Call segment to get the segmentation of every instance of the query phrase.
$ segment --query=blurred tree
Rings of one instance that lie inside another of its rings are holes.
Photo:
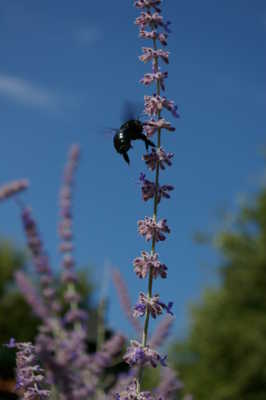
[[[23,297],[16,289],[13,276],[15,271],[21,269],[25,270],[26,264],[25,254],[21,251],[15,248],[11,243],[1,239],[0,248],[0,345],[0,377],[5,375],[8,370],[7,365],[6,351],[2,346],[3,343],[7,343],[9,341],[10,337],[16,335],[17,340],[21,341],[28,340],[32,340],[36,334],[37,330],[38,320],[32,313],[31,308],[28,306]],[[10,362],[13,364],[12,359]]]
[[[215,237],[222,256],[221,264],[219,268],[220,280],[220,287],[216,289],[207,289],[200,304],[192,306],[191,313],[191,328],[188,337],[182,342],[176,342],[170,352],[173,362],[185,384],[186,389],[193,393],[196,400],[261,400],[266,398],[266,249],[266,189],[262,189],[252,205],[241,207],[234,224],[229,230],[220,233]]]
[[[39,321],[32,313],[31,309],[25,301],[23,297],[16,289],[13,276],[15,271],[20,269],[25,270],[26,264],[26,259],[25,254],[9,242],[2,239],[0,243],[0,392],[1,398],[9,399],[16,398],[9,392],[13,386],[12,379],[14,375],[15,359],[15,354],[4,347],[3,344],[8,342],[10,338],[15,334],[18,340],[32,340],[36,334]]]

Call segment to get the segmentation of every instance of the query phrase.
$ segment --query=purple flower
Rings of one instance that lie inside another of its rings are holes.
[[[174,303],[170,302],[169,301],[168,305],[159,301],[160,299],[158,294],[155,295],[150,298],[143,293],[141,292],[139,296],[139,299],[137,304],[134,308],[133,315],[135,317],[144,316],[146,312],[147,309],[151,315],[154,319],[158,316],[162,314],[164,309],[165,309],[167,313],[173,315],[171,309]]]
[[[133,311],[133,315],[136,319],[136,317],[141,317],[145,315],[146,309],[146,305],[141,303],[137,303],[139,304],[136,304]]]
[[[153,254],[143,251],[140,257],[135,258],[133,262],[135,272],[139,278],[144,278],[148,275],[150,270],[152,271],[153,278],[157,279],[156,278],[160,275],[162,279],[167,277],[167,268],[165,264],[161,264],[159,260],[158,259],[158,255],[157,253]]]
[[[162,185],[164,186],[160,186],[158,191],[157,198],[158,204],[161,200],[161,198],[165,198],[169,199],[170,197],[169,193],[167,192],[174,190],[174,187],[171,185]]]
[[[118,333],[114,335],[102,345],[100,351],[96,352],[93,358],[93,363],[96,368],[97,368],[97,373],[101,372],[103,369],[108,367],[111,365],[113,358],[119,354],[124,346],[125,340],[124,336]]]
[[[140,292],[139,299],[137,304],[134,308],[133,314],[135,317],[144,316],[147,309],[150,312],[153,318],[156,318],[157,316],[162,314],[162,308],[160,304],[158,303],[159,299],[159,295],[156,295],[151,298],[147,297],[144,293]]]
[[[157,59],[160,58],[167,64],[169,63],[169,52],[165,51],[161,49],[155,50],[151,48],[145,47],[143,47],[142,50],[144,54],[143,53],[140,57],[139,55],[140,62],[141,61],[145,63],[151,60]]]
[[[145,174],[141,173],[139,178],[140,182],[143,185],[141,186],[142,192],[142,197],[144,201],[146,201],[154,197],[154,196],[156,192],[156,184],[150,181],[145,178]]]
[[[16,282],[21,292],[36,315],[44,319],[48,316],[48,312],[44,304],[43,303],[42,298],[39,296],[32,283],[26,275],[21,271],[16,271],[15,276]],[[47,276],[41,278],[45,278],[49,279],[51,278]],[[50,282],[46,283],[50,285]]]
[[[132,307],[127,287],[118,269],[112,269],[112,273],[111,275],[118,294],[121,306],[126,315],[130,322],[138,333],[142,332],[142,327],[139,322],[134,318],[132,316]]]
[[[73,303],[71,302],[78,303],[81,299],[81,297],[79,293],[78,293],[74,290],[72,285],[69,285],[69,286],[64,294],[64,298],[67,303]]]
[[[139,343],[139,342],[135,340],[130,340],[130,344],[124,357],[123,357],[126,363],[127,362],[130,366],[131,367],[135,365],[143,365],[149,363],[152,367],[156,367],[159,362],[162,366],[166,366],[165,359],[166,361],[166,356],[162,357],[158,352],[152,349],[148,346],[144,346]]]
[[[151,337],[149,344],[152,348],[157,348],[161,346],[165,341],[169,335],[170,333],[171,327],[173,326],[174,318],[167,315],[167,316],[163,318],[163,319],[156,328]]]
[[[166,304],[161,302],[159,303],[162,308],[165,309],[167,313],[173,316],[172,308],[173,306],[173,302],[171,301],[172,302],[168,302],[168,304]]]
[[[17,344],[15,338],[11,337],[9,341],[10,342],[4,345],[5,346],[9,348],[16,348]]]
[[[29,185],[28,181],[25,179],[21,179],[23,180],[19,180],[11,182],[2,186],[0,186],[0,201],[5,200],[27,189]]]
[[[147,86],[148,85],[155,81],[157,81],[159,84],[162,90],[165,90],[164,81],[164,79],[168,77],[168,72],[163,72],[159,71],[155,73],[146,73],[142,79],[141,78],[140,82]]]
[[[151,96],[144,96],[145,106],[145,113],[148,115],[153,116],[151,115],[156,115],[161,112],[163,108],[164,108],[171,112],[174,117],[178,118],[180,116],[177,112],[177,106],[173,101],[169,100],[164,96],[162,97],[158,95],[155,95]]]
[[[141,8],[139,9],[148,8],[153,8],[158,12],[160,12],[161,11],[159,7],[157,6],[161,4],[161,0],[138,0],[137,2],[136,0],[134,4],[136,8]]]
[[[170,233],[170,230],[166,223],[167,223],[167,219],[162,219],[157,222],[155,222],[153,218],[149,217],[145,217],[144,220],[142,220],[138,221],[138,230],[140,234],[141,235],[146,237],[144,238],[148,241],[152,239],[154,237],[155,242],[162,241],[166,239],[164,233]]]
[[[182,382],[178,379],[175,373],[172,369],[168,368],[165,368],[161,370],[161,372],[160,383],[157,389],[155,390],[156,398],[172,400],[176,399],[178,395],[177,392],[184,388],[184,386]]]
[[[175,129],[171,124],[170,122],[162,118],[161,118],[157,120],[152,119],[144,122],[143,124],[144,130],[145,130],[148,137],[150,137],[155,134],[154,133],[158,131],[158,129],[165,129],[169,131],[175,131]],[[151,149],[155,151],[157,150],[153,149]]]
[[[36,270],[40,276],[42,287],[42,293],[46,301],[50,304],[52,309],[54,308],[55,298],[55,291],[51,284],[53,282],[52,273],[48,257],[44,250],[43,246],[38,230],[37,225],[32,215],[30,208],[22,208],[21,214],[22,222],[25,234],[27,239],[27,243],[32,255]]]
[[[154,40],[158,39],[162,45],[166,46],[167,44],[167,39],[168,35],[166,33],[162,33],[155,31],[157,30],[148,31],[141,29],[140,28],[139,36],[142,38],[146,39],[150,39]]]
[[[142,191],[142,197],[144,201],[146,201],[154,197],[156,193],[156,184],[146,179],[144,173],[141,173],[139,179],[142,185],[141,187]],[[162,197],[169,199],[170,197],[169,193],[168,192],[173,190],[175,188],[171,185],[162,185],[164,186],[159,186],[157,192],[157,203],[160,203]]]
[[[168,27],[170,23],[169,21],[165,22],[163,20],[163,16],[156,12],[152,14],[148,11],[144,12],[141,12],[140,16],[136,19],[135,23],[139,26],[141,30],[145,28],[145,27],[149,25],[151,27],[155,29],[157,29],[159,26],[163,28],[168,32],[169,32],[169,28]]]
[[[62,263],[64,268],[68,269],[72,269],[75,265],[75,263],[74,259],[72,255],[68,253],[69,254],[64,254]]]
[[[86,312],[82,310],[78,309],[71,309],[67,311],[64,317],[64,321],[67,323],[73,323],[82,321],[86,321],[88,317]]]
[[[137,382],[135,378],[126,388],[125,390],[119,393],[115,393],[114,396],[115,396],[115,400],[152,400],[154,399],[150,392],[147,391],[143,392],[139,392],[137,389]]]
[[[143,156],[143,158],[146,164],[151,171],[155,170],[157,163],[158,161],[159,163],[159,167],[163,170],[164,170],[166,165],[171,166],[172,164],[171,158],[172,159],[174,155],[173,153],[166,153],[161,147],[157,149],[152,149],[151,153],[148,154]]]

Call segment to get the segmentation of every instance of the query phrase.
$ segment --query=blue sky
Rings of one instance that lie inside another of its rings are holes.
[[[82,149],[82,160],[78,171],[75,199],[76,256],[79,265],[94,265],[94,277],[100,284],[105,260],[119,268],[128,284],[132,300],[136,299],[138,290],[145,290],[146,282],[138,281],[132,271],[131,260],[150,247],[137,235],[136,221],[151,213],[152,203],[142,203],[137,180],[140,172],[145,170],[141,157],[144,150],[142,143],[136,143],[130,155],[131,163],[129,168],[113,148],[112,139],[100,134],[107,127],[119,127],[121,110],[124,99],[141,102],[144,94],[150,94],[152,89],[142,87],[138,81],[150,67],[137,61],[141,46],[148,44],[138,39],[137,27],[132,24],[137,14],[130,1],[120,0],[103,2],[59,0],[41,2],[14,0],[0,0],[0,99],[1,121],[0,150],[0,184],[13,179],[28,177],[32,186],[23,199],[32,206],[39,223],[42,235],[56,268],[58,239],[56,234],[58,190],[67,151],[71,143],[78,142]],[[187,308],[189,302],[197,300],[205,286],[215,282],[215,265],[218,257],[209,249],[200,247],[193,242],[194,231],[214,231],[225,224],[217,216],[218,210],[226,208],[231,212],[237,210],[240,201],[254,193],[261,183],[264,171],[262,152],[265,142],[266,78],[266,4],[264,0],[200,1],[164,0],[164,16],[172,21],[172,34],[169,40],[170,61],[166,95],[179,105],[181,118],[175,122],[176,132],[164,135],[163,142],[168,150],[175,153],[174,166],[162,174],[162,182],[176,185],[171,200],[163,202],[160,208],[160,217],[167,217],[172,233],[168,240],[157,248],[162,259],[169,267],[169,280],[156,283],[155,288],[165,301],[174,300],[176,318],[174,334],[183,335],[188,325]],[[16,207],[9,202],[0,206],[0,234],[14,240],[18,245],[23,246],[24,240]],[[132,333],[122,314],[113,286],[109,285],[110,302],[109,323],[127,333]]]

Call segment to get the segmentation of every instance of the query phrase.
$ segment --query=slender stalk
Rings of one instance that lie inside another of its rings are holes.
[[[155,186],[156,188],[154,197],[153,214],[153,218],[155,222],[157,221],[158,199],[159,177],[159,161],[157,160],[155,176]],[[150,310],[147,308],[145,315],[144,327],[143,331],[142,340],[142,345],[145,346],[147,345],[148,333],[150,314]],[[148,297],[150,298],[152,297],[153,275],[151,268],[149,272],[148,285]],[[143,373],[143,366],[140,367],[138,382],[137,380],[137,386],[139,392],[140,390],[140,384],[142,379]],[[159,127],[157,137],[157,150],[161,145],[161,130]],[[155,244],[156,246],[155,236],[153,236],[152,241],[151,251],[154,256],[155,250]],[[157,80],[156,89],[156,94],[160,96],[160,84]],[[154,63],[154,68],[157,73],[158,70],[158,59],[156,56]],[[156,39],[153,39],[153,46],[154,50],[157,50],[157,46]],[[157,114],[158,119],[160,119],[160,110]]]
[[[159,161],[157,161],[156,168],[155,185],[156,187],[154,199],[153,216],[154,221],[156,222],[157,220],[158,198],[159,176]],[[145,317],[144,328],[143,332],[142,341],[143,346],[146,346],[147,342],[148,332],[149,319],[150,313],[149,309],[147,309]],[[148,297],[151,298],[152,296],[152,291],[153,279],[152,270],[151,268],[149,272],[148,291]],[[159,148],[161,144],[161,129],[158,129],[157,142],[157,148]],[[151,250],[153,255],[155,252],[155,237],[153,236],[152,242],[152,246]],[[158,71],[158,58],[155,58],[155,63],[154,65],[155,71]],[[158,81],[157,82],[157,88],[156,94],[160,96],[160,85]],[[158,50],[157,49],[156,39],[153,39],[153,44],[154,50]],[[160,112],[158,112],[158,120],[160,117]]]

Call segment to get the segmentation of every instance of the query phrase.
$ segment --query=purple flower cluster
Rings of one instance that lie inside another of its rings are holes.
[[[177,108],[173,101],[167,99],[166,97],[158,95],[155,95],[151,96],[144,96],[145,108],[145,113],[150,116],[158,115],[163,109],[164,108],[171,112],[173,116],[178,117]]]
[[[170,233],[170,229],[167,225],[167,220],[165,219],[159,220],[157,223],[153,218],[149,217],[145,217],[144,220],[142,220],[138,221],[138,230],[140,235],[145,237],[146,241],[154,240],[156,242],[163,241],[167,238],[164,234],[165,233]]]
[[[138,387],[136,379],[135,379],[131,382],[130,382],[128,386],[126,386],[125,390],[119,393],[115,393],[115,397],[114,395],[115,400],[153,400],[154,398],[151,394],[151,393],[147,391],[141,392],[138,391]]]
[[[64,299],[68,306],[66,312],[58,300],[58,295],[48,256],[43,245],[36,222],[29,207],[25,207],[22,202],[17,202],[21,209],[22,222],[28,245],[37,274],[39,275],[41,290],[35,290],[31,282],[25,274],[21,272],[16,273],[16,282],[33,310],[41,319],[41,324],[34,348],[30,343],[17,343],[13,341],[9,344],[17,347],[17,382],[18,388],[23,389],[23,399],[37,400],[46,398],[49,392],[41,386],[44,382],[43,371],[35,362],[35,353],[45,370],[47,380],[56,393],[56,398],[63,400],[86,400],[91,397],[99,400],[105,397],[103,381],[105,370],[121,352],[125,338],[119,334],[114,335],[93,354],[88,354],[87,347],[88,330],[84,320],[87,315],[78,305],[80,299],[75,286],[76,278],[74,268],[75,263],[72,252],[73,248],[72,239],[72,190],[74,182],[74,173],[77,166],[79,151],[78,146],[73,146],[70,151],[68,162],[65,169],[62,189],[60,193],[60,216],[59,233],[61,241],[60,249],[63,254],[62,266],[63,270],[62,284],[64,292]],[[22,190],[23,185],[11,184],[5,186],[3,192],[6,199]],[[66,273],[72,273],[73,279],[68,275],[66,279]]]
[[[131,340],[130,345],[127,350],[126,354],[124,355],[124,359],[130,366],[139,365],[150,364],[151,366],[155,368],[158,364],[158,363],[162,365],[162,366],[166,366],[165,359],[166,361],[166,356],[162,356],[155,350],[151,349],[149,345],[144,346],[142,344],[135,340]]]
[[[134,317],[140,317],[144,316],[147,311],[149,312],[151,316],[155,319],[155,318],[163,313],[163,310],[166,310],[167,313],[173,315],[171,309],[173,305],[173,302],[169,302],[167,305],[164,303],[160,302],[160,296],[157,294],[151,297],[146,296],[142,291],[139,295],[139,299],[137,304],[135,306],[133,312]]]
[[[47,383],[44,375],[44,371],[38,364],[34,346],[30,342],[26,343],[18,343],[12,338],[6,346],[10,348],[14,348],[17,350],[16,357],[16,389],[23,391],[23,400],[44,400],[48,398],[50,394],[50,390],[46,390]]]
[[[151,119],[143,124],[145,132],[146,132],[148,138],[155,134],[158,130],[163,128],[169,131],[174,131],[175,129],[176,128],[172,127],[171,123],[162,118],[161,118],[157,120]]]
[[[144,84],[144,85],[148,85],[155,81],[157,81],[159,84],[162,90],[165,90],[164,79],[168,77],[168,72],[163,72],[159,71],[156,73],[146,73],[140,82]]]
[[[146,201],[153,198],[157,195],[157,203],[160,203],[161,199],[161,198],[165,198],[169,199],[170,197],[169,193],[168,192],[173,190],[175,188],[171,185],[165,185],[156,187],[155,183],[150,181],[147,179],[145,174],[141,173],[139,179],[141,184],[142,184],[141,188],[142,192],[142,197],[144,201]]]
[[[171,159],[173,158],[174,154],[172,153],[166,153],[160,146],[159,148],[151,150],[151,153],[143,156],[143,158],[149,170],[154,171],[155,169],[158,164],[160,169],[164,170],[166,165],[171,167],[172,163]]]
[[[150,273],[155,279],[159,276],[163,279],[167,277],[167,269],[166,265],[161,263],[158,259],[158,255],[159,254],[155,253],[154,254],[143,251],[140,257],[135,258],[133,262],[134,268],[134,270],[136,274],[139,278],[146,278]]]
[[[55,292],[53,279],[52,272],[48,256],[43,247],[42,241],[39,234],[37,225],[32,215],[32,212],[30,208],[23,207],[21,211],[21,217],[24,230],[27,240],[27,244],[32,256],[33,262],[35,266],[36,271],[40,277],[40,281],[42,289],[42,294],[44,298],[46,303],[50,305],[53,311],[58,312],[60,308],[59,304],[55,298],[56,293]]]

